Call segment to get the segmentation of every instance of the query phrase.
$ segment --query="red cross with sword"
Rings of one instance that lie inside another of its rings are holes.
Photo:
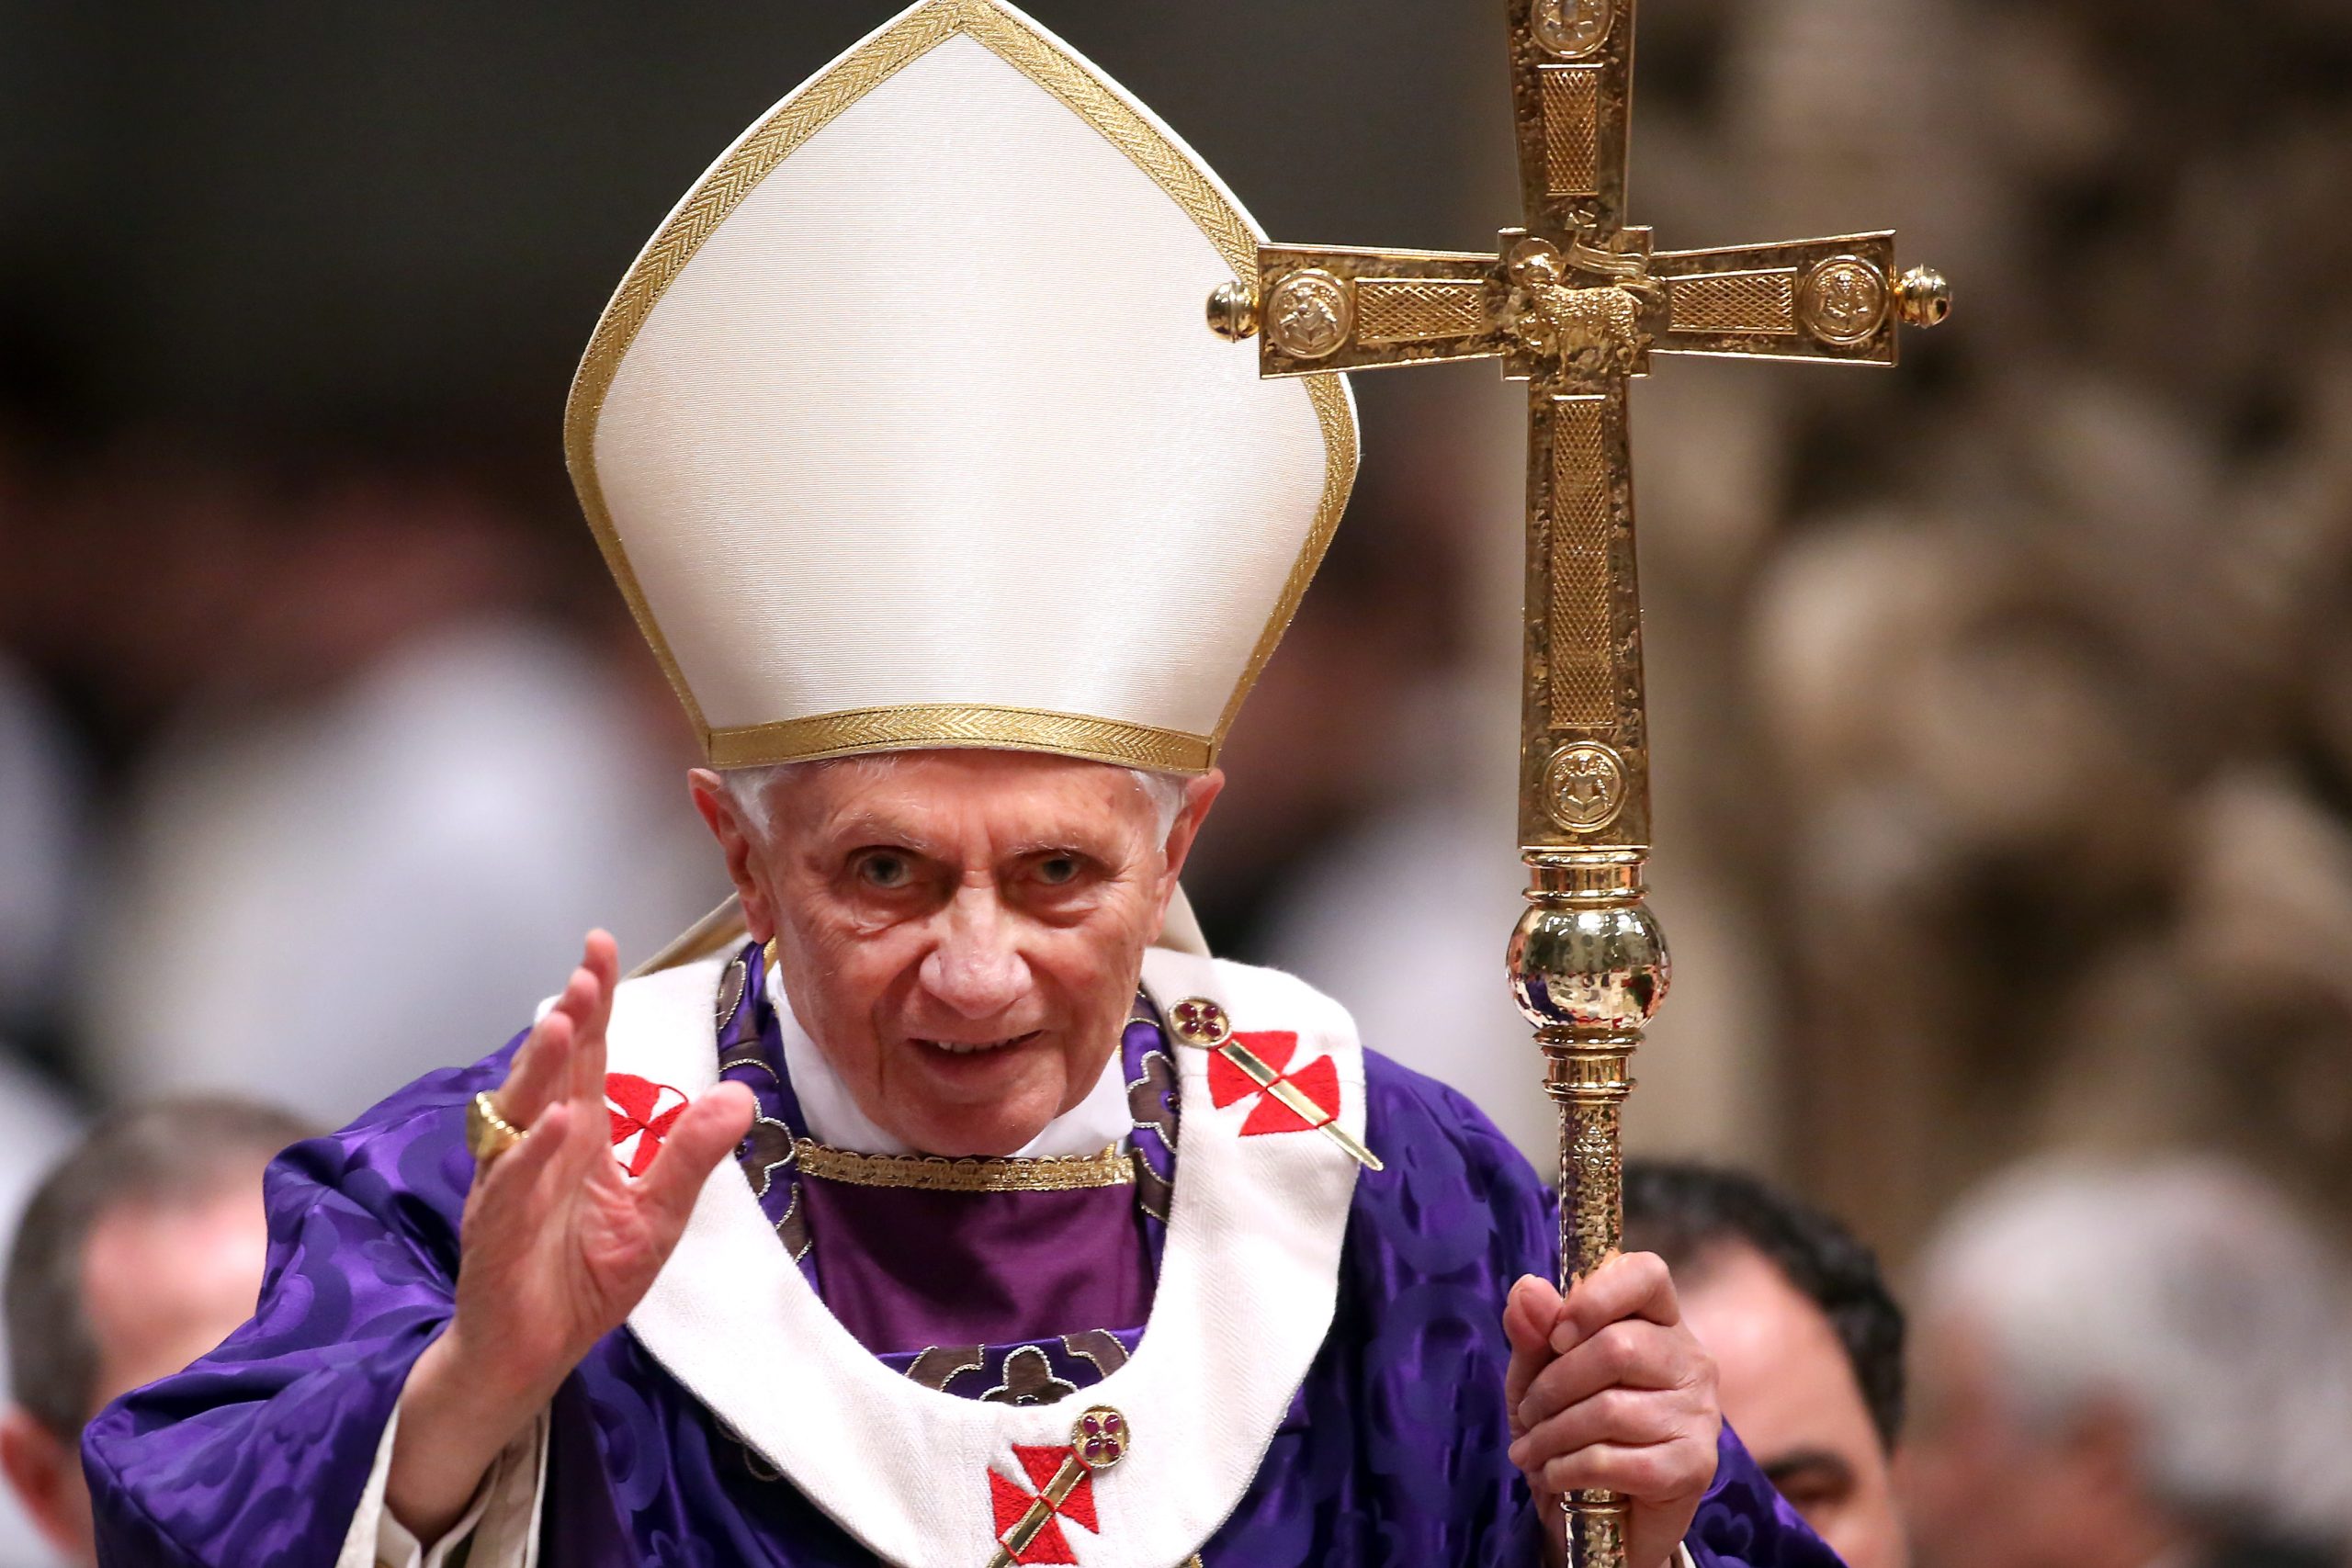
[[[1322,1133],[1371,1171],[1383,1170],[1383,1161],[1340,1123],[1340,1089],[1334,1060],[1327,1055],[1293,1068],[1299,1039],[1295,1032],[1235,1032],[1222,1005],[1205,998],[1193,998],[1176,1002],[1168,1011],[1169,1032],[1181,1043],[1212,1051],[1208,1073],[1212,1101],[1219,1109],[1252,1096],[1260,1096],[1240,1130],[1247,1136],[1314,1130]]]
[[[1092,1483],[1095,1472],[1110,1469],[1124,1458],[1132,1437],[1121,1413],[1104,1405],[1086,1410],[1074,1424],[1069,1446],[1012,1446],[1015,1460],[1035,1492],[1030,1493],[992,1468],[988,1473],[998,1547],[988,1568],[1010,1568],[1029,1564],[1073,1565],[1079,1562],[1061,1524],[1065,1521],[1099,1534]]]

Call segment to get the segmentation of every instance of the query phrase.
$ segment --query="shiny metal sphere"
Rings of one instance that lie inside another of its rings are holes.
[[[1931,327],[1945,321],[1952,308],[1952,288],[1943,275],[1928,267],[1913,267],[1897,280],[1895,290],[1899,317],[1905,323],[1917,327]]]
[[[1617,1032],[1638,1031],[1655,1013],[1667,993],[1670,977],[1670,962],[1661,929],[1644,903],[1530,907],[1510,938],[1507,959],[1512,990],[1522,1013],[1532,1024]]]
[[[1241,342],[1256,334],[1261,325],[1258,302],[1254,289],[1238,282],[1228,282],[1217,286],[1208,298],[1206,318],[1211,330],[1227,342]]]

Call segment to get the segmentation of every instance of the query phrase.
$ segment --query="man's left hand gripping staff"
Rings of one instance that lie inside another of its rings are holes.
[[[535,1025],[494,1097],[501,1117],[525,1132],[521,1140],[478,1168],[463,1212],[454,1318],[420,1358],[404,1388],[385,1501],[394,1516],[423,1541],[433,1542],[460,1517],[499,1453],[521,1434],[596,1341],[624,1323],[675,1247],[706,1178],[748,1130],[754,1103],[741,1086],[722,1083],[703,1095],[678,1119],[645,1175],[632,1182],[611,1154],[605,1097],[605,1039],[619,968],[613,939],[596,931],[558,1003]]]
[[[1566,1301],[1549,1281],[1529,1275],[1515,1284],[1506,1306],[1505,1329],[1513,1351],[1505,1381],[1514,1441],[1510,1456],[1526,1476],[1557,1541],[1562,1536],[1560,1497],[1570,1490],[1604,1489],[1623,1494],[1630,1506],[1625,1544],[1628,1568],[1666,1568],[1715,1474],[1721,1417],[1714,1364],[1681,1319],[1674,1284],[1663,1260],[1645,1253],[1615,1257],[1575,1283]]]

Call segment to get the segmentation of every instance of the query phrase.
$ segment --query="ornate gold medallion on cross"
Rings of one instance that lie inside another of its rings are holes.
[[[1951,308],[1946,281],[1925,267],[1898,272],[1892,231],[1707,251],[1653,252],[1649,230],[1624,224],[1635,0],[1506,0],[1524,227],[1504,230],[1492,254],[1261,246],[1255,277],[1221,287],[1207,302],[1210,326],[1231,340],[1258,337],[1262,375],[1295,376],[1487,357],[1531,385],[1520,833],[1532,886],[1509,949],[1510,981],[1547,1058],[1546,1090],[1560,1108],[1562,1285],[1614,1253],[1621,1238],[1619,1112],[1633,1085],[1629,1059],[1668,986],[1664,940],[1643,898],[1651,834],[1626,389],[1656,353],[1894,365],[1899,325],[1934,326]],[[1611,1494],[1579,1493],[1566,1501],[1578,1568],[1623,1568],[1623,1505]]]

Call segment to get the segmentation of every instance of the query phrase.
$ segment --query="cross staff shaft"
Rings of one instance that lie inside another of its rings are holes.
[[[1545,1089],[1560,1111],[1560,1259],[1562,1289],[1617,1251],[1622,1233],[1620,1112],[1633,1084],[1629,1061],[1668,987],[1667,948],[1644,899],[1650,835],[1648,744],[1634,537],[1627,388],[1658,353],[1894,366],[1901,324],[1935,325],[1949,310],[1949,288],[1930,270],[1898,271],[1892,232],[1702,251],[1654,252],[1649,231],[1625,224],[1635,0],[1506,0],[1523,226],[1502,231],[1495,250],[1478,253],[1261,246],[1254,276],[1219,288],[1208,302],[1210,326],[1231,340],[1258,336],[1261,375],[1295,376],[1490,357],[1530,389],[1519,832],[1531,886],[1507,954],[1511,987],[1546,1059]],[[1563,1500],[1577,1568],[1623,1568],[1623,1501],[1611,1493],[1581,1492]]]

